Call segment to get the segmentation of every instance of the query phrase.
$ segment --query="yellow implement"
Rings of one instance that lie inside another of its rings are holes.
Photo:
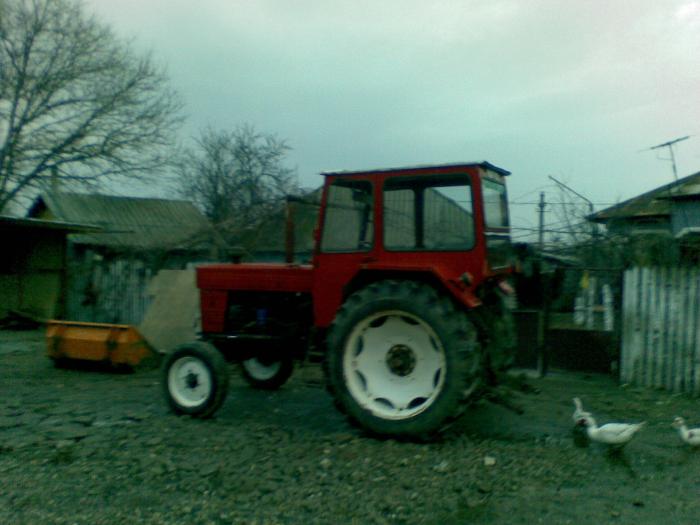
[[[135,327],[127,325],[54,320],[49,320],[47,324],[46,338],[48,356],[55,361],[72,360],[103,362],[116,366],[123,365],[134,367],[138,365],[146,358],[155,357],[153,351]]]

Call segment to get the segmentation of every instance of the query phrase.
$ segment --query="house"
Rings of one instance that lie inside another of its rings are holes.
[[[622,260],[617,262],[626,267],[632,265],[673,265],[681,263],[689,263],[694,264],[700,261],[700,171],[615,205],[588,216],[589,220],[606,226],[609,236],[617,238],[616,246],[624,251]]]
[[[39,196],[28,211],[28,217],[34,219],[93,225],[101,230],[75,233],[69,236],[67,271],[68,279],[65,316],[70,320],[136,324],[141,320],[150,300],[146,290],[150,278],[161,269],[180,269],[193,262],[218,260],[224,247],[208,220],[190,202],[173,200],[59,192],[48,192]]]
[[[698,172],[635,197],[590,215],[586,218],[590,221],[605,225],[610,234],[632,235],[653,234],[679,238],[700,233],[700,172]]]

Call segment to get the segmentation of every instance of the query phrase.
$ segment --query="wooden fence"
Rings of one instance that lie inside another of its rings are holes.
[[[628,383],[650,387],[661,387],[673,392],[700,394],[700,270],[693,268],[671,267],[657,268],[635,268],[625,271],[622,316],[621,381]]]
[[[142,320],[151,299],[147,292],[147,288],[152,276],[152,271],[144,262],[136,258],[103,259],[99,257],[92,257],[89,251],[84,258],[72,262],[69,268],[69,281],[66,305],[66,316],[69,320],[129,324],[139,324]]]

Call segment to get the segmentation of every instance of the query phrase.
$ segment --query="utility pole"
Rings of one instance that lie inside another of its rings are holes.
[[[548,369],[548,354],[545,339],[547,328],[549,324],[549,314],[551,299],[551,276],[549,271],[545,271],[544,256],[543,252],[544,248],[544,214],[546,205],[544,192],[540,192],[540,198],[538,206],[539,210],[539,246],[538,263],[539,280],[541,288],[540,308],[538,312],[537,323],[537,366],[540,377],[544,377]]]
[[[540,201],[538,206],[539,208],[539,241],[540,257],[544,246],[544,213],[546,204],[545,201],[545,193],[541,191],[540,196]]]
[[[670,160],[672,163],[673,174],[674,176],[674,180],[677,182],[678,178],[675,157],[673,146],[675,144],[682,141],[687,140],[691,136],[685,136],[648,148],[650,150],[662,149],[660,148],[668,147],[670,155],[670,159],[662,159],[665,160]]]

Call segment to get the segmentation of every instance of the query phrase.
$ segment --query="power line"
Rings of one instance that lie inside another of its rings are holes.
[[[548,202],[548,204],[557,205],[577,206],[581,206],[581,203],[565,202]],[[514,202],[512,201],[508,204],[513,205],[537,205],[540,203],[535,201],[521,202]],[[619,202],[611,203],[613,202],[608,203],[600,202],[595,202],[592,204],[599,206],[612,206],[620,203]]]
[[[583,232],[581,230],[567,229],[545,228],[542,231],[546,233],[574,234],[579,234]],[[516,227],[510,227],[511,231],[521,231],[534,232],[538,232],[541,230],[538,228]]]
[[[516,201],[539,191],[554,187],[553,185],[549,184],[547,185],[541,186],[512,199],[512,200]]]

